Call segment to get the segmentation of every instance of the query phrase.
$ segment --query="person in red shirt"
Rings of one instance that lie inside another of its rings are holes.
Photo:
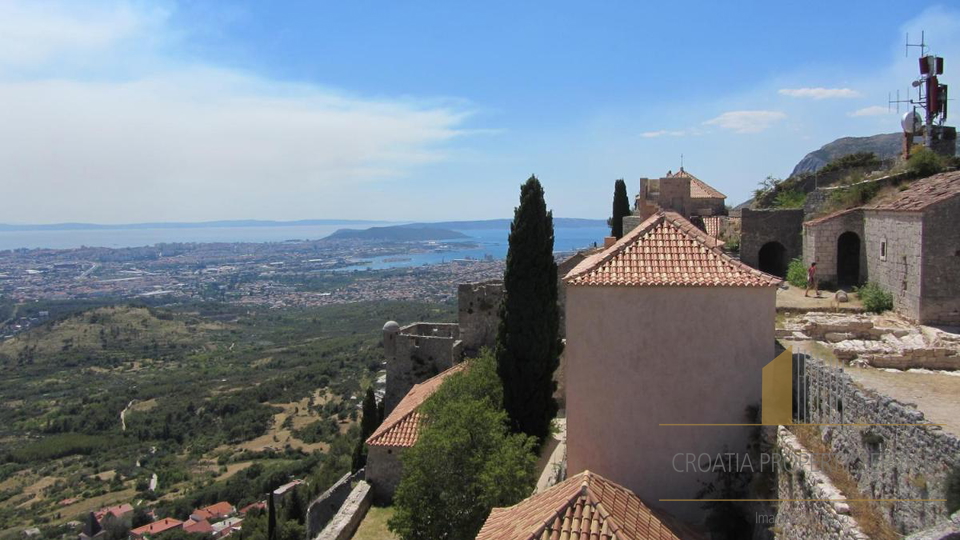
[[[812,288],[814,291],[817,298],[822,297],[818,289],[818,283],[816,274],[817,272],[817,263],[813,262],[810,266],[807,271],[808,277],[805,292],[805,297],[808,297],[809,290]]]

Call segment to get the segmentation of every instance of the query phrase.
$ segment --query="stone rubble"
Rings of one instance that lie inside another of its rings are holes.
[[[777,332],[778,337],[802,341],[815,340],[830,348],[841,362],[855,365],[904,370],[915,368],[935,370],[960,370],[960,335],[955,334],[931,327],[914,325],[896,317],[880,315],[810,312],[797,319],[787,321]]]

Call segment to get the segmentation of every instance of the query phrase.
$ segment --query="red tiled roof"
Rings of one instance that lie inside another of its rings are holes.
[[[268,507],[266,501],[259,501],[250,504],[246,506],[239,510],[239,515],[245,515],[249,512],[255,509],[264,510]]]
[[[98,522],[102,521],[103,518],[109,514],[117,518],[121,518],[129,512],[134,510],[132,506],[128,503],[124,503],[124,504],[107,507],[101,509],[94,514]]]
[[[467,362],[462,362],[419,384],[414,385],[383,422],[366,441],[369,446],[411,447],[416,443],[419,433],[420,423],[422,418],[417,409],[439,388],[443,381],[451,375],[462,370],[467,366]]]
[[[205,520],[197,521],[190,520],[183,523],[183,529],[188,532],[193,533],[212,533],[214,530],[212,526],[207,519],[203,519]]]
[[[916,181],[906,189],[892,199],[863,207],[866,209],[890,211],[920,211],[931,205],[948,199],[960,194],[960,170],[936,175]]]
[[[586,259],[564,277],[564,281],[569,285],[618,286],[725,286],[754,287],[777,286],[783,280],[754,269],[728,256],[719,249],[719,242],[676,213],[660,211],[623,237],[610,248]]]
[[[196,515],[201,517],[201,519],[210,519],[217,520],[221,518],[227,517],[235,513],[235,508],[228,502],[222,501],[195,511],[194,511],[192,515]]]
[[[691,180],[690,185],[690,194],[691,198],[726,198],[726,196],[706,183],[685,170],[681,167],[679,171],[675,173],[668,173],[666,177],[675,178],[688,178]]]
[[[804,222],[804,225],[817,225],[845,215],[860,211],[863,209],[857,206],[857,208],[847,209],[834,212],[815,219],[812,219]]]
[[[706,231],[708,235],[719,240],[724,218],[723,216],[703,216],[701,219],[703,220]]]
[[[140,527],[131,530],[130,533],[133,536],[140,536],[152,534],[158,534],[171,529],[181,526],[182,522],[172,518],[164,518],[164,519],[156,521]]]
[[[585,471],[562,482],[511,507],[493,509],[475,540],[542,540],[565,539],[613,540],[679,540],[678,536],[669,528],[631,491],[589,471]]]

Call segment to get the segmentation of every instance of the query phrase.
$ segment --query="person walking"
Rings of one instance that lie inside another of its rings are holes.
[[[817,263],[813,262],[808,269],[807,272],[808,277],[804,296],[807,297],[811,287],[814,291],[816,298],[821,298],[821,295],[818,289],[817,272]]]

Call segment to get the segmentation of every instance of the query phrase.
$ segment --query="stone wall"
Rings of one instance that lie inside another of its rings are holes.
[[[372,486],[376,501],[384,503],[391,501],[402,476],[402,463],[400,459],[403,449],[398,447],[368,446],[368,453],[365,478]]]
[[[918,321],[920,317],[922,267],[923,219],[921,215],[898,212],[867,211],[864,222],[864,230],[867,240],[866,253],[867,279],[878,284],[893,295],[895,309],[905,316]]]
[[[856,234],[860,242],[859,257],[859,282],[865,282],[869,274],[867,253],[869,248],[865,239],[871,239],[870,233],[865,231],[863,210],[857,210],[839,213],[827,219],[810,221],[803,224],[803,246],[802,251],[805,268],[813,262],[817,262],[818,279],[824,284],[836,284],[838,276],[837,260],[838,256],[838,243],[841,235],[848,232],[852,232]]]
[[[803,218],[804,214],[802,209],[767,210],[752,210],[745,207],[741,213],[741,242],[740,251],[741,261],[754,268],[759,268],[759,254],[762,247],[770,242],[779,242],[785,249],[785,255],[787,262],[803,254],[802,234],[803,230]]]
[[[390,347],[384,347],[387,354],[387,376],[385,396],[385,414],[389,414],[415,383],[419,383],[451,367],[462,360],[462,344],[458,325],[454,323],[415,323],[402,328],[395,334],[393,342]]]
[[[356,531],[369,509],[372,502],[372,492],[368,483],[361,480],[351,492],[337,514],[332,519],[328,525],[316,536],[314,540],[349,540]]]
[[[929,207],[923,216],[921,290],[920,321],[931,324],[960,325],[960,280],[957,275],[960,261],[960,195]]]
[[[931,425],[915,407],[860,387],[841,369],[812,358],[795,355],[795,412],[805,423],[826,424],[859,424],[821,427],[821,437],[834,456],[858,483],[860,492],[871,499],[945,499],[946,478],[949,471],[960,464],[960,439],[936,426]],[[890,502],[884,506],[886,516],[891,524],[903,534],[910,534],[936,525],[949,519],[943,502]]]
[[[352,489],[352,482],[364,479],[364,469],[353,474],[347,473],[322,494],[309,504],[305,521],[307,537],[312,538],[324,528],[339,511],[350,494]]]
[[[849,506],[843,501],[846,497],[835,487],[827,476],[816,466],[817,462],[790,431],[780,425],[777,435],[777,447],[779,462],[777,469],[777,478],[779,505],[775,520],[775,539],[780,540],[869,540],[868,536],[861,530],[856,520],[849,515]]]
[[[690,194],[690,179],[683,177],[669,177],[659,179],[659,196],[657,203],[661,209],[674,211],[682,216],[688,216],[692,214],[693,210]]]
[[[458,289],[458,319],[460,334],[460,338],[463,343],[464,354],[469,357],[475,357],[483,347],[493,348],[495,345],[499,322],[499,308],[504,292],[502,281],[495,280],[486,282],[459,284]]]
[[[702,197],[690,198],[690,205],[691,215],[706,216],[717,216],[726,214],[725,198]]]

